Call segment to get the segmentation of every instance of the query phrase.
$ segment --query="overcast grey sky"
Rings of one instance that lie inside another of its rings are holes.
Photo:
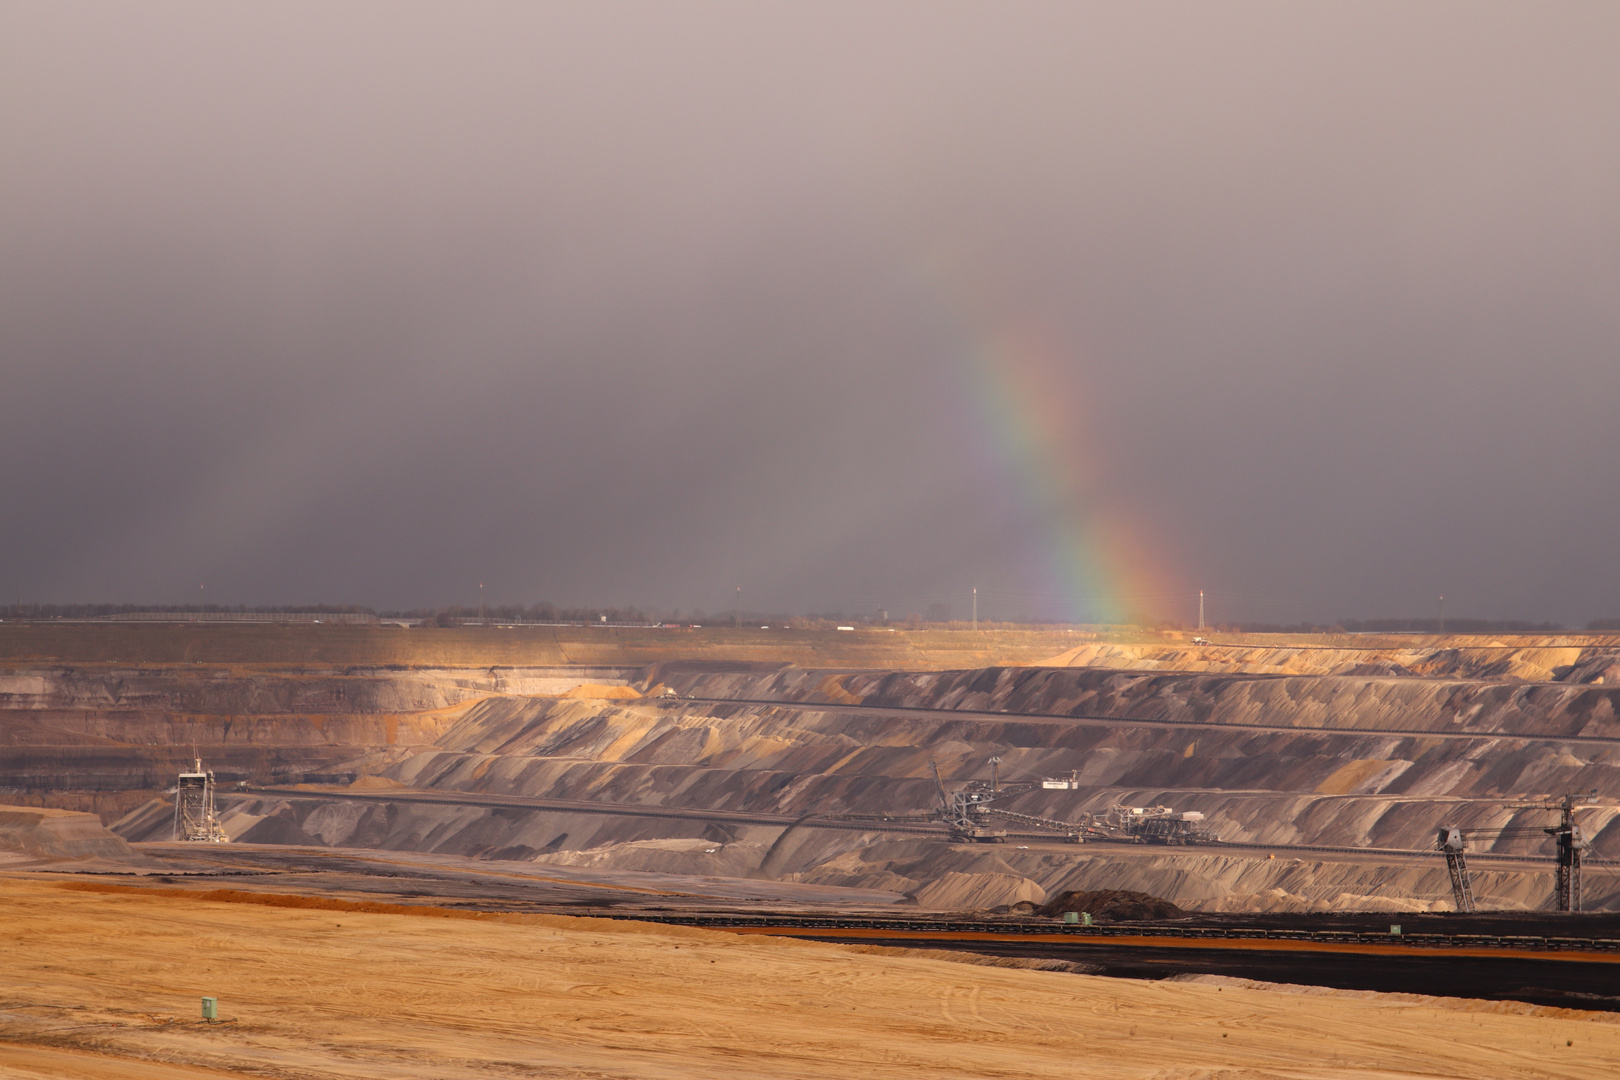
[[[12,3],[0,15],[0,591],[35,601],[188,602],[331,602],[397,607],[490,601],[728,608],[736,585],[756,610],[966,610],[976,581],[984,615],[1103,613],[1129,607],[1190,619],[1204,587],[1216,618],[1282,621],[1432,615],[1442,592],[1448,614],[1585,622],[1620,610],[1620,5],[1598,4],[331,4]]]

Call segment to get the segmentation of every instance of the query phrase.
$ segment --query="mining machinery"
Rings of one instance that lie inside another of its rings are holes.
[[[940,798],[938,813],[950,830],[952,840],[961,842],[1006,843],[1006,829],[995,829],[987,820],[990,804],[998,796],[993,785],[987,790],[980,781],[956,792],[947,792],[936,762],[930,760],[930,765]]]
[[[1062,834],[1062,838],[1073,843],[1081,843],[1088,832],[1101,836],[1090,822],[1071,822],[1015,812],[994,806],[995,802],[1045,788],[1078,786],[1071,780],[1046,780],[1002,786],[999,781],[999,756],[991,759],[992,779],[989,783],[974,781],[953,793],[946,790],[936,762],[930,761],[940,801],[935,815],[949,827],[952,841],[975,843],[1006,843],[1007,831],[991,821],[992,817]]]
[[[1575,816],[1578,810],[1597,801],[1597,792],[1567,793],[1558,799],[1518,805],[1512,809],[1559,811],[1560,819],[1557,825],[1546,827],[1512,827],[1465,831],[1456,825],[1441,826],[1435,846],[1446,858],[1456,910],[1464,913],[1477,911],[1465,854],[1468,842],[1538,835],[1552,836],[1555,841],[1555,865],[1556,869],[1554,902],[1559,912],[1578,912],[1582,911],[1581,866],[1588,839]]]
[[[1096,839],[1172,845],[1214,844],[1220,839],[1203,824],[1205,815],[1196,811],[1178,811],[1166,806],[1138,807],[1115,805],[1101,818],[1085,812],[1079,821],[1065,821],[1007,810],[994,803],[1037,790],[1080,789],[1077,773],[1002,786],[999,780],[999,757],[992,757],[992,780],[973,781],[955,792],[947,791],[936,763],[930,762],[940,800],[934,817],[947,823],[953,840],[962,842],[1005,843],[1006,830],[997,827],[1003,820],[1061,834],[1073,844]]]
[[[204,770],[199,759],[194,757],[194,770],[180,773],[175,793],[174,839],[178,841],[221,843],[230,840],[215,814],[214,803],[215,778],[212,771]]]
[[[1445,856],[1456,908],[1459,913],[1472,913],[1477,910],[1473,895],[1470,876],[1466,861],[1465,848],[1466,844],[1461,828],[1454,826],[1443,826],[1438,830],[1437,847]]]
[[[1131,807],[1117,804],[1110,808],[1104,820],[1108,827],[1117,831],[1136,843],[1156,843],[1174,846],[1217,843],[1220,839],[1203,825],[1204,815],[1197,811],[1177,811],[1167,806]]]
[[[1581,881],[1581,861],[1587,842],[1584,832],[1575,820],[1575,813],[1579,807],[1596,802],[1597,791],[1593,789],[1589,794],[1566,793],[1558,804],[1542,804],[1541,808],[1560,810],[1559,825],[1543,829],[1545,833],[1554,837],[1556,842],[1556,876],[1555,897],[1558,910],[1564,912],[1580,912],[1582,908]]]

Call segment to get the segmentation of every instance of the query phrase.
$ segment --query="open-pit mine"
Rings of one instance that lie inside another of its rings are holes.
[[[1620,1072],[1620,639],[1610,635],[1231,637],[1135,632],[291,626],[59,623],[0,625],[0,874],[9,964],[0,981],[0,1073],[23,1076],[848,1076],[1598,1076]]]

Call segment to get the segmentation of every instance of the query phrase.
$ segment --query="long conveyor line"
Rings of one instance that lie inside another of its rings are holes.
[[[843,820],[833,817],[800,817],[732,811],[648,806],[633,804],[531,798],[520,796],[400,789],[384,791],[352,791],[248,786],[236,792],[220,792],[221,799],[242,795],[272,795],[287,798],[376,802],[399,802],[503,809],[520,808],[563,813],[583,813],[772,826],[918,834],[946,840],[949,834],[942,826],[880,821],[865,817]],[[1289,855],[1308,853],[1394,858],[1438,855],[1434,850],[1316,845],[1292,845],[1228,842],[1222,841],[1195,845],[1198,850],[1250,851]],[[1540,865],[1548,862],[1547,857],[1470,852],[1470,860]],[[1009,833],[1010,838],[1060,843],[1052,833]],[[1143,846],[1127,839],[1086,841],[1091,844]]]

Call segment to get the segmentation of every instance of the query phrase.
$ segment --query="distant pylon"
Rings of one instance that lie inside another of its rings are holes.
[[[972,630],[977,631],[977,588],[975,584],[972,589]]]
[[[1201,633],[1205,628],[1204,590],[1199,589],[1199,606],[1198,629]]]

